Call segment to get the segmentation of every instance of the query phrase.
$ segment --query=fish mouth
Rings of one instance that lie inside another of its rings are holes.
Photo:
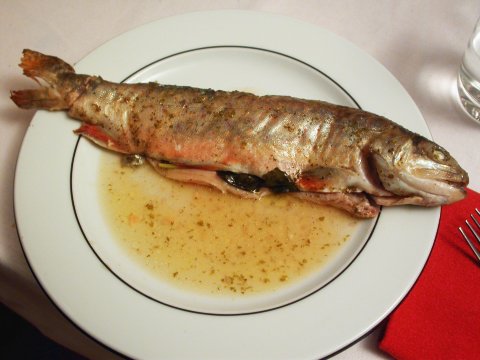
[[[411,187],[416,189],[424,198],[427,205],[440,205],[449,204],[461,200],[466,197],[466,192],[465,188],[468,184],[468,174],[463,170],[454,174],[449,173],[445,176],[435,176],[434,178],[430,177],[421,177],[413,175],[403,177],[403,181]]]
[[[469,184],[469,178],[468,173],[457,164],[444,164],[420,160],[416,162],[414,167],[410,169],[402,179],[411,186],[433,197],[438,197],[439,204],[448,204],[463,199],[466,195],[465,187]]]
[[[458,166],[454,168],[440,164],[435,164],[434,166],[426,167],[417,167],[410,171],[413,176],[427,180],[438,181],[448,183],[454,186],[461,187],[466,187],[469,182],[469,177],[467,172]]]
[[[433,195],[442,196],[445,200],[444,204],[449,204],[461,200],[466,197],[466,192],[465,188],[466,184],[460,183],[454,183],[442,181],[437,181],[436,184],[435,189],[442,189],[442,192],[434,192],[436,191],[429,192]]]

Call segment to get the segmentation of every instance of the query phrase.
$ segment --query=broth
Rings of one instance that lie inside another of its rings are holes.
[[[139,264],[158,276],[161,281],[167,281],[177,286],[206,294],[256,294],[274,290],[287,285],[317,270],[329,261],[352,234],[358,221],[340,210],[299,200],[287,194],[270,196],[258,200],[244,199],[206,187],[178,182],[161,177],[148,164],[137,168],[122,167],[118,156],[108,153],[102,154],[100,177],[100,192],[105,215],[115,237],[119,243]]]

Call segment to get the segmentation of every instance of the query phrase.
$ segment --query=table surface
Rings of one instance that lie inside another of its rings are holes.
[[[29,48],[60,56],[68,62],[75,63],[102,44],[122,33],[149,22],[171,16],[201,10],[234,9],[261,11],[286,15],[327,29],[350,41],[382,63],[402,84],[414,100],[424,117],[435,141],[445,147],[470,174],[470,188],[480,192],[480,158],[477,145],[480,141],[480,126],[468,118],[460,108],[456,95],[456,75],[467,41],[480,12],[480,2],[473,0],[457,0],[454,5],[450,0],[420,1],[409,0],[400,2],[367,0],[311,1],[167,1],[129,1],[123,0],[97,1],[12,1],[0,3],[0,54],[1,93],[0,100],[0,177],[0,301],[35,325],[47,336],[67,347],[92,359],[118,358],[79,331],[52,305],[35,280],[24,257],[16,230],[13,209],[13,189],[15,164],[24,134],[33,115],[33,111],[22,111],[16,108],[9,99],[9,90],[32,84],[22,76],[17,66],[22,49]],[[377,350],[377,341],[382,329],[381,324],[371,334],[337,355],[334,359],[380,359],[389,357]]]

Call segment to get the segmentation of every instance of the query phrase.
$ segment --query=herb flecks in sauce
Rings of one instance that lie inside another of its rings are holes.
[[[338,210],[301,201],[285,194],[271,196],[258,200],[243,199],[205,187],[179,183],[161,177],[148,166],[136,168],[120,167],[118,157],[103,153],[100,183],[100,191],[107,220],[120,245],[140,264],[157,275],[161,281],[168,281],[177,286],[208,294],[255,294],[274,290],[292,283],[317,270],[328,261],[347,240],[358,221]]]

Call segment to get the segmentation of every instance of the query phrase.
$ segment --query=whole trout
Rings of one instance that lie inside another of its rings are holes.
[[[430,206],[446,204],[462,199],[465,195],[464,187],[468,184],[468,175],[445,149],[383,117],[357,109],[335,105],[321,101],[300,99],[286,96],[260,96],[238,91],[229,92],[149,83],[129,84],[108,82],[97,76],[76,74],[73,68],[59,58],[24,49],[20,66],[27,77],[43,79],[46,85],[34,90],[11,91],[11,98],[19,107],[52,110],[66,110],[69,116],[84,122],[77,132],[105,148],[131,156],[146,158],[160,174],[176,180],[208,185],[246,197],[257,198],[271,193],[286,192],[309,201],[339,207],[358,217],[375,217],[381,204],[385,206],[407,204]]]

